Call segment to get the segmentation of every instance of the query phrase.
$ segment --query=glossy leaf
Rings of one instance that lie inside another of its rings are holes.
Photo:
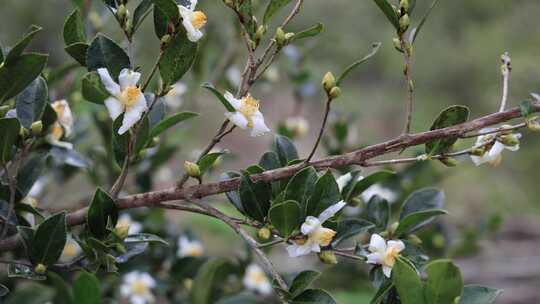
[[[460,304],[492,304],[496,303],[496,300],[503,291],[499,289],[497,289],[476,285],[467,285],[463,287],[463,292],[460,299]]]
[[[427,304],[451,304],[455,303],[455,299],[461,295],[463,288],[463,279],[460,271],[458,267],[448,260],[438,260],[430,263],[426,266],[427,280],[425,284],[425,296]]]
[[[358,235],[362,233],[366,233],[370,229],[374,227],[374,225],[366,220],[358,219],[345,219],[340,221],[339,220],[337,231],[336,229],[336,234],[332,242],[332,246],[335,247],[341,242],[351,237]]]
[[[100,281],[95,277],[97,276],[85,271],[81,271],[77,276],[73,284],[74,301],[78,304],[98,304],[102,303],[100,293]]]
[[[152,1],[157,8],[159,8],[162,13],[174,23],[180,19],[179,11],[177,3],[173,0],[152,0]]]
[[[379,287],[376,293],[373,297],[370,302],[370,304],[378,304],[382,302],[383,300],[394,286],[391,280],[385,280],[383,284]]]
[[[287,238],[301,225],[302,221],[302,212],[299,204],[296,201],[289,200],[273,205],[270,209],[268,215],[270,221],[274,227],[278,230],[282,237]]]
[[[345,69],[337,79],[336,84],[338,87],[344,79],[348,76],[350,72],[374,56],[379,50],[382,44],[379,42],[377,42],[372,44],[372,48],[370,52],[362,58],[360,60],[356,61],[347,67]]]
[[[299,203],[301,208],[302,212],[305,212],[308,201],[314,191],[315,184],[318,178],[316,170],[312,166],[305,168],[295,174],[290,180],[286,187],[285,192],[285,199],[289,200],[293,200]]]
[[[82,16],[79,10],[75,9],[66,20],[64,24],[63,31],[63,37],[65,45],[67,46],[71,45],[75,43],[86,43],[86,37],[84,24]]]
[[[390,217],[390,207],[388,202],[384,199],[377,195],[373,195],[367,204],[366,210],[367,220],[375,224],[376,227],[381,230],[386,228],[388,224]]]
[[[199,167],[201,174],[202,175],[207,172],[210,168],[212,168],[218,159],[220,157],[226,153],[224,152],[216,152],[212,153],[209,153],[202,157],[197,163]]]
[[[317,24],[313,26],[295,33],[293,34],[295,35],[290,38],[289,43],[290,43],[294,41],[303,39],[313,37],[318,35],[323,31],[324,27],[322,23],[317,23]]]
[[[133,15],[133,32],[137,31],[137,30],[140,26],[144,20],[152,10],[153,0],[142,0],[136,8]]]
[[[261,181],[253,183],[248,174],[243,174],[241,178],[241,184],[240,182],[239,192],[243,208],[247,215],[261,222],[264,222],[270,208],[270,202],[272,193],[271,184]]]
[[[306,215],[318,216],[324,210],[338,202],[341,201],[341,194],[339,190],[339,187],[332,173],[328,169],[325,174],[318,178],[315,184],[313,192],[309,199],[307,203],[306,210]]]
[[[196,57],[197,49],[197,44],[188,40],[185,33],[181,32],[176,35],[170,42],[164,52],[159,61],[159,70],[165,86],[169,86],[172,85],[182,78],[185,73],[190,69]],[[175,4],[176,11],[179,12],[177,7]]]
[[[235,206],[237,210],[243,214],[245,214],[240,196],[240,192],[238,190],[235,190],[224,193],[233,206]],[[232,179],[242,177],[240,176],[242,175],[237,172],[226,172],[221,175],[220,180],[221,181]]]
[[[88,49],[86,61],[89,71],[94,71],[100,68],[106,68],[114,79],[117,79],[119,74],[122,69],[131,67],[130,60],[125,51],[115,42],[109,38],[101,34],[98,34],[91,43]]]
[[[264,153],[259,162],[259,165],[265,169],[266,170],[271,170],[276,169],[281,167],[281,163],[280,162],[279,157],[276,153],[272,151],[269,151]]]
[[[193,286],[190,299],[192,304],[210,304],[214,303],[213,294],[215,284],[221,284],[227,273],[224,271],[228,265],[228,262],[224,259],[212,259],[207,262],[199,269],[198,273],[193,282]]]
[[[274,139],[273,145],[273,149],[277,154],[279,158],[280,162],[282,166],[287,166],[289,162],[299,159],[298,153],[296,148],[293,143],[289,138],[280,135],[276,135]]]
[[[110,232],[107,228],[108,223],[111,227],[115,227],[118,219],[118,211],[113,199],[106,192],[99,188],[98,188],[95,193],[87,213],[87,222],[88,228],[92,235],[99,239],[105,238]]]
[[[374,184],[381,182],[395,175],[395,172],[386,170],[382,170],[371,174],[361,180],[357,180],[357,178],[352,178],[352,183],[349,187],[345,187],[343,192],[343,196],[346,201],[350,201],[359,195],[364,191]]]
[[[27,195],[30,190],[35,183],[42,174],[45,169],[48,156],[48,153],[36,153],[27,158],[19,170],[17,177],[18,183],[17,188],[22,195]]]
[[[430,130],[434,130],[448,127],[456,125],[463,123],[467,121],[469,117],[469,111],[468,107],[455,105],[447,108],[441,112],[431,126]],[[451,148],[458,138],[454,137],[450,138],[441,139],[433,141],[426,143],[426,153],[430,155],[435,155],[442,154],[448,152]]]
[[[27,53],[29,54],[24,54],[9,62],[5,61],[3,66],[0,69],[0,103],[15,96],[27,87],[33,80],[37,78],[46,66],[48,55],[33,53]]]
[[[399,30],[399,20],[397,15],[394,9],[390,3],[386,0],[374,0],[375,3],[384,14],[397,31],[398,28]]]
[[[34,265],[43,264],[49,266],[55,263],[61,255],[67,240],[66,212],[62,212],[57,214],[53,215],[46,219],[37,227],[33,240],[29,258]]]
[[[332,297],[332,296],[325,291],[320,289],[308,289],[293,299],[293,304],[336,304],[336,301]]]
[[[42,30],[42,28],[34,25],[33,24],[30,28],[23,36],[11,49],[6,56],[5,60],[5,64],[8,64],[16,60],[22,55],[24,51],[36,34]]]
[[[83,77],[82,82],[82,92],[83,98],[90,102],[98,104],[103,104],[106,98],[108,98],[110,95],[103,85],[99,76],[96,72],[89,72]]]
[[[184,121],[195,117],[199,115],[198,113],[190,112],[181,112],[173,115],[162,120],[153,127],[150,132],[150,136],[148,137],[152,138],[158,136],[165,131],[179,123]]]
[[[204,88],[208,90],[214,94],[223,105],[227,111],[231,112],[235,112],[236,110],[224,96],[224,95],[217,90],[211,83],[205,83],[201,86]]]
[[[392,274],[391,279],[396,288],[401,300],[401,304],[426,304],[424,299],[423,284],[415,269],[408,263],[400,258],[396,260],[395,264],[392,269]]]
[[[16,107],[17,117],[22,125],[29,130],[32,123],[40,119],[44,111],[48,98],[48,89],[47,84],[42,77],[38,77],[17,96],[16,101]]]
[[[274,14],[284,7],[288,5],[291,1],[292,0],[270,0],[264,14],[263,21],[264,24],[268,24],[268,23]]]
[[[400,215],[400,219],[404,218],[408,215],[420,211],[424,211],[434,209],[442,209],[444,205],[445,196],[443,192],[435,188],[424,188],[416,191],[410,194],[406,199],[402,207]]]
[[[65,51],[82,66],[87,66],[87,61],[86,63],[89,45],[86,43],[81,42],[77,42],[69,45],[65,47]]]
[[[289,291],[292,297],[295,297],[302,293],[305,289],[309,287],[312,283],[320,277],[321,273],[316,271],[308,270],[304,271],[303,271],[296,276],[293,280],[290,287]]]
[[[13,155],[13,146],[16,142],[18,138],[19,132],[21,127],[18,119],[14,118],[0,118],[0,162],[5,164],[12,159]]]
[[[408,215],[404,218],[400,220],[399,224],[395,232],[395,234],[399,236],[403,235],[407,233],[411,233],[430,223],[436,216],[447,214],[446,210],[438,209],[434,209],[430,210],[422,211],[412,213]]]
[[[35,232],[33,228],[22,226],[17,226],[17,231],[18,231],[22,241],[26,254],[28,258],[32,249],[32,246]]]

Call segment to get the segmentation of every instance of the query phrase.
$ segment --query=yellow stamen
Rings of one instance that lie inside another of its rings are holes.
[[[199,246],[191,246],[188,251],[188,256],[194,257],[198,257],[202,255],[203,251],[201,247]]]
[[[148,288],[144,281],[140,280],[136,280],[136,281],[132,283],[131,287],[134,294],[139,295],[144,295],[148,293]]]
[[[257,285],[259,285],[264,283],[268,280],[267,279],[264,273],[260,271],[252,271],[250,275],[250,281],[254,282]]]
[[[60,123],[59,122],[55,122],[52,127],[52,131],[51,134],[52,138],[56,140],[60,140],[62,137],[64,133],[64,131]]]
[[[121,101],[123,105],[127,108],[134,106],[137,102],[139,98],[142,93],[140,89],[136,86],[128,86],[121,94]]]
[[[238,111],[239,112],[248,120],[248,124],[247,127],[249,128],[253,128],[253,121],[252,116],[258,111],[259,107],[259,101],[255,99],[249,94],[248,95],[243,98],[242,97],[241,103],[242,103]]]
[[[73,242],[68,242],[70,243],[66,244],[63,250],[63,255],[68,258],[72,258],[76,256],[78,253],[78,248],[77,244]]]
[[[397,259],[399,255],[399,251],[397,248],[393,247],[388,249],[383,258],[383,264],[392,268],[395,263],[396,258]]]
[[[206,24],[207,20],[207,16],[201,11],[195,11],[191,14],[190,19],[190,20],[194,28],[199,29],[200,29]]]
[[[321,229],[317,229],[315,233],[313,234],[313,238],[322,246],[328,246],[332,240],[336,233],[336,232],[330,229],[326,228],[319,228]]]

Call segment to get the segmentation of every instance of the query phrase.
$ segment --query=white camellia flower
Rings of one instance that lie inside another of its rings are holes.
[[[195,42],[202,38],[203,34],[201,30],[207,22],[207,16],[201,11],[194,11],[198,1],[196,0],[189,0],[190,4],[188,7],[180,5],[178,5],[180,14],[182,18],[182,23],[187,33],[187,36],[190,41]]]
[[[123,278],[123,282],[120,288],[120,292],[122,297],[129,300],[129,303],[136,304],[145,304],[154,302],[154,296],[150,290],[156,286],[155,280],[147,273],[137,271],[133,271],[126,274]]]
[[[271,130],[266,126],[263,115],[259,110],[259,101],[255,99],[249,94],[240,99],[236,99],[230,92],[227,92],[223,95],[236,111],[237,112],[226,112],[225,115],[229,120],[241,129],[250,129],[252,137],[263,135]]]
[[[290,257],[297,257],[308,254],[311,252],[320,252],[321,248],[329,245],[336,233],[334,230],[321,226],[324,222],[339,212],[346,204],[344,201],[340,201],[324,210],[318,217],[308,216],[301,227],[301,233],[307,238],[300,240],[295,240],[295,243],[287,246],[287,250]]]
[[[239,68],[235,67],[229,67],[226,72],[226,74],[225,76],[232,86],[237,87],[241,85],[242,77],[242,73]]]
[[[202,243],[196,240],[190,240],[188,237],[184,236],[180,236],[178,240],[178,245],[177,256],[181,258],[186,257],[199,257],[203,255],[204,249]]]
[[[471,159],[476,166],[479,166],[485,163],[495,166],[501,162],[502,158],[502,152],[506,149],[510,151],[518,151],[520,147],[519,144],[519,140],[521,137],[521,133],[514,133],[510,134],[502,135],[507,137],[511,143],[501,141],[501,139],[494,134],[488,134],[480,136],[476,139],[475,147],[479,147],[479,149],[487,149],[482,156],[471,155]],[[493,131],[496,129],[492,128],[485,128],[480,131],[482,133]],[[490,144],[489,143],[494,141],[494,143]]]
[[[57,115],[57,121],[53,124],[51,133],[47,137],[47,141],[52,145],[68,149],[72,149],[73,145],[68,142],[60,141],[64,137],[68,137],[71,135],[73,124],[73,118],[71,110],[69,104],[66,100],[59,100],[52,103],[51,106],[54,110]]]
[[[390,278],[392,269],[394,265],[396,260],[399,256],[400,252],[404,250],[405,246],[403,242],[398,240],[389,240],[387,243],[379,234],[374,234],[371,236],[370,243],[368,249],[371,253],[367,255],[367,263],[371,264],[382,265],[383,272],[386,277]]]
[[[243,279],[243,283],[245,287],[249,290],[255,291],[263,295],[271,294],[272,290],[271,284],[265,273],[258,265],[254,264],[250,264],[247,268]]]
[[[119,84],[113,80],[108,70],[104,68],[101,68],[97,70],[102,82],[107,90],[112,96],[108,97],[104,102],[109,112],[110,117],[114,120],[124,113],[124,116],[122,124],[117,133],[121,135],[129,130],[132,126],[138,122],[142,115],[148,108],[146,99],[143,93],[137,84],[142,74],[124,68],[119,75]]]
[[[168,93],[163,97],[166,104],[172,109],[177,109],[181,107],[183,103],[183,96],[187,91],[187,86],[185,83],[181,82],[177,82],[176,84],[172,85],[172,86]]]
[[[79,244],[70,236],[68,236],[67,240],[59,260],[62,263],[67,263],[71,262],[81,254],[82,250]]]
[[[128,214],[123,213],[118,219],[117,223],[116,228],[121,227],[129,227],[128,232],[129,236],[130,235],[136,234],[141,232],[143,227],[141,223],[134,221],[129,214]]]

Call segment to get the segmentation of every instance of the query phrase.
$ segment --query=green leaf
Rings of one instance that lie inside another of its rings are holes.
[[[114,156],[116,161],[119,166],[123,166],[122,165],[127,155],[130,137],[129,131],[121,135],[117,133],[123,122],[124,113],[113,122],[112,137],[112,144]]]
[[[277,154],[282,166],[287,166],[289,162],[299,159],[298,153],[292,141],[288,138],[280,135],[276,135],[274,139],[273,145],[273,149]]]
[[[69,45],[65,47],[65,51],[82,66],[86,66],[87,64],[86,59],[87,61],[87,56],[89,45],[86,43],[81,42],[77,42]]]
[[[46,82],[42,77],[38,77],[20,94],[16,97],[16,107],[17,117],[22,125],[29,130],[33,122],[40,120],[41,116],[44,112],[45,106],[48,100],[48,88]]]
[[[205,173],[214,165],[218,158],[225,154],[225,152],[217,152],[213,153],[209,153],[203,156],[197,163],[199,167],[202,176]]]
[[[335,247],[341,242],[353,236],[366,232],[370,229],[374,227],[374,225],[366,220],[358,219],[347,219],[339,221],[337,231],[336,229],[336,234],[332,242],[332,246]]]
[[[201,86],[206,89],[207,89],[213,93],[223,105],[225,107],[227,111],[232,112],[236,112],[236,110],[229,102],[224,96],[224,95],[219,92],[211,83],[205,83]]]
[[[240,196],[243,208],[247,215],[261,222],[264,222],[270,208],[271,203],[270,203],[272,192],[271,184],[261,181],[253,183],[247,173],[243,173],[241,179],[242,179],[240,184],[239,191]]]
[[[85,271],[81,271],[77,276],[74,282],[73,289],[75,302],[78,304],[98,304],[102,303],[101,299],[100,282],[96,277],[97,276]]]
[[[165,35],[169,33],[169,24],[170,24],[169,20],[165,14],[159,7],[155,6],[153,16],[154,25],[154,29],[156,36],[160,39]]]
[[[306,168],[305,168],[295,174],[290,180],[285,189],[285,199],[289,200],[293,200],[299,203],[302,211],[304,213],[306,209],[308,200],[310,198],[314,191],[315,184],[318,178],[316,170],[311,166]]]
[[[137,155],[144,149],[151,138],[149,137],[150,129],[148,116],[145,116],[140,123],[141,123],[141,125],[137,135],[136,134],[134,149],[134,154]]]
[[[304,271],[303,271],[294,278],[291,284],[289,291],[291,295],[293,298],[298,296],[316,280],[320,277],[321,273],[316,271],[308,270]]]
[[[391,289],[395,287],[391,280],[385,280],[383,284],[381,285],[372,299],[371,298],[370,304],[377,304],[381,303]]]
[[[266,170],[271,170],[276,169],[281,167],[281,163],[280,162],[279,157],[276,153],[272,151],[269,151],[264,153],[259,162],[259,165]]]
[[[50,271],[47,273],[48,281],[51,282],[55,289],[55,295],[53,300],[55,304],[75,304],[74,301],[72,291],[70,287],[64,279],[59,275]]]
[[[48,55],[33,53],[27,53],[29,54],[24,54],[9,62],[5,61],[3,66],[0,69],[0,103],[17,95],[29,85],[33,80],[37,78],[46,66]]]
[[[249,35],[252,40],[254,40],[255,36],[256,28],[257,25],[254,19],[252,0],[243,0],[240,4],[238,10],[239,14],[240,14],[243,21],[242,23],[246,31]]]
[[[95,193],[87,213],[87,223],[90,233],[98,239],[104,239],[110,232],[108,228],[115,227],[118,219],[118,211],[113,199],[104,191],[100,188],[98,188]]]
[[[69,46],[75,43],[85,43],[86,39],[85,28],[82,16],[79,10],[75,9],[66,20],[64,24],[63,31],[63,37],[65,45]]]
[[[463,279],[460,271],[458,267],[448,260],[438,260],[430,263],[426,266],[427,280],[425,284],[425,297],[428,304],[453,304],[456,298],[462,294],[463,286]]]
[[[152,1],[159,10],[163,13],[164,13],[167,18],[174,23],[176,23],[180,18],[178,6],[174,0],[152,0]]]
[[[341,194],[339,190],[339,187],[332,173],[328,170],[322,176],[318,178],[315,184],[313,192],[308,201],[306,207],[306,215],[318,216],[320,213],[332,205],[340,201],[341,201]]]
[[[42,30],[42,28],[34,25],[33,24],[30,28],[20,40],[13,47],[8,53],[5,59],[5,64],[8,64],[20,58],[26,48],[37,33]]]
[[[1,284],[0,285],[0,297],[2,297],[6,296],[9,292],[10,290],[5,286]]]
[[[318,35],[323,31],[324,27],[322,23],[318,23],[316,24],[311,27],[296,33],[290,38],[289,43],[290,43],[297,40],[313,37]]]
[[[402,209],[400,215],[400,219],[404,218],[408,215],[419,211],[423,211],[435,209],[442,209],[444,205],[445,196],[443,191],[435,188],[424,188],[416,191],[412,193],[408,196],[403,204]]]
[[[293,299],[293,304],[336,304],[336,301],[332,297],[332,296],[325,291],[320,289],[310,289],[306,290],[298,296]]]
[[[390,216],[390,207],[388,202],[384,199],[377,195],[373,195],[370,199],[367,205],[366,210],[367,220],[375,224],[378,229],[384,229],[387,227]]]
[[[396,235],[400,236],[409,233],[413,232],[428,224],[437,216],[447,214],[446,210],[438,209],[429,210],[416,212],[415,212],[408,215],[404,218],[400,220],[399,224],[395,232]]]
[[[525,100],[520,103],[520,109],[522,117],[526,118],[530,116],[533,112],[534,114],[534,109],[533,105],[531,101]]]
[[[27,158],[27,159],[24,163],[19,170],[17,177],[18,182],[17,184],[17,188],[22,195],[26,196],[32,187],[39,177],[43,175],[43,172],[46,166],[48,155],[47,153],[37,153]]]
[[[182,78],[185,73],[190,69],[196,57],[197,51],[197,44],[188,40],[185,32],[180,32],[170,42],[164,52],[159,61],[159,71],[164,83],[164,86],[167,87],[175,83]],[[176,5],[176,12],[178,9]]]
[[[274,227],[278,230],[282,237],[287,238],[299,227],[302,222],[302,212],[299,205],[296,201],[289,200],[273,205],[270,209],[268,215],[270,221]]]
[[[152,10],[153,1],[151,0],[142,0],[136,8],[133,15],[133,32],[136,32],[144,20]]]
[[[16,142],[18,138],[21,126],[17,118],[0,118],[0,162],[5,164],[12,159],[13,153],[13,146]]]
[[[397,15],[394,9],[390,3],[386,0],[374,0],[374,1],[379,8],[384,14],[394,27],[397,31],[399,28],[399,20]]]
[[[164,245],[169,246],[169,243],[163,239],[156,235],[147,233],[137,233],[139,234],[130,235],[126,238],[124,240],[125,243],[147,243],[151,242],[160,243]]]
[[[173,115],[162,120],[151,129],[149,137],[152,138],[158,136],[165,131],[179,123],[197,116],[199,115],[198,113],[190,112],[181,112]]]
[[[35,232],[33,228],[22,226],[17,226],[17,230],[22,240],[23,245],[25,249],[26,255],[28,258],[30,255],[30,253],[32,249],[32,246]]]
[[[460,304],[494,304],[497,298],[504,291],[497,289],[476,285],[467,285],[463,287],[463,292],[460,299]]]
[[[225,194],[229,201],[235,206],[237,210],[243,214],[245,214],[240,196],[240,194],[238,190],[234,190],[232,191],[226,192]],[[242,177],[240,176],[242,175],[237,172],[226,172],[221,175],[220,180],[221,181],[237,178]]]
[[[400,298],[402,304],[422,304],[426,303],[424,299],[423,285],[415,269],[408,263],[401,258],[396,260],[395,264],[392,269],[392,275],[391,279],[396,288]]]
[[[269,4],[268,5],[264,14],[263,21],[264,24],[268,24],[268,23],[273,15],[292,1],[290,0],[270,0]]]
[[[438,0],[434,0],[429,8],[425,14],[422,18],[419,24],[416,28],[412,30],[411,34],[412,38],[410,40],[414,43],[420,31],[423,27],[433,9],[437,4],[440,1]]]
[[[2,46],[0,43],[0,62],[1,64],[4,60],[4,56],[2,48]]]
[[[192,304],[211,304],[215,302],[213,296],[215,292],[214,287],[218,284],[222,284],[222,280],[229,274],[225,271],[228,267],[228,261],[224,259],[211,259],[200,268],[193,282],[193,286],[190,298]]]
[[[96,72],[89,72],[83,77],[82,82],[82,94],[85,100],[94,103],[99,104],[103,104],[104,102],[110,95],[103,85],[99,76]]]
[[[364,191],[374,184],[381,182],[395,175],[395,172],[386,170],[382,170],[371,174],[363,179],[359,180],[355,177],[351,180],[353,181],[351,186],[344,188],[343,196],[346,201],[350,201],[359,195]]]
[[[66,212],[62,212],[51,216],[44,220],[37,228],[34,236],[29,258],[34,265],[42,264],[49,266],[55,263],[61,255],[66,243],[67,235],[66,216]]]
[[[456,125],[463,123],[467,121],[469,117],[469,109],[464,106],[455,105],[447,108],[441,112],[431,126],[430,130],[440,129]],[[428,155],[436,155],[446,153],[458,139],[457,137],[441,139],[426,143],[426,148],[425,150]]]
[[[88,48],[86,61],[89,71],[94,71],[100,68],[107,68],[113,79],[117,79],[119,74],[122,69],[131,67],[130,60],[125,51],[117,44],[112,40],[102,34],[98,34],[91,43]]]
[[[376,54],[379,50],[382,44],[383,43],[377,42],[376,43],[372,43],[372,48],[370,52],[362,58],[359,60],[352,63],[352,64],[345,68],[345,69],[338,78],[335,85],[339,86],[343,80],[347,77],[350,72],[362,64],[367,61]]]

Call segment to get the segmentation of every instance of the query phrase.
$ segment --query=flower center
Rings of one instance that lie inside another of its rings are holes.
[[[312,235],[312,236],[316,241],[318,244],[324,247],[329,245],[336,233],[336,232],[328,228],[318,228]]]
[[[64,248],[63,253],[67,258],[72,258],[76,256],[78,252],[78,248],[76,244],[72,243],[68,243]]]
[[[201,247],[202,246],[192,245],[187,251],[188,255],[192,257],[197,257],[201,256],[203,251]]]
[[[267,278],[266,278],[265,274],[259,271],[255,271],[250,274],[250,280],[256,284],[256,285],[260,285],[266,282]]]
[[[253,128],[253,123],[252,116],[258,111],[259,107],[259,102],[255,99],[249,94],[248,95],[241,99],[242,104],[238,110],[248,121],[248,128]]]
[[[144,281],[140,280],[136,280],[136,281],[132,283],[131,288],[134,294],[139,295],[144,295],[148,293],[148,288]]]
[[[397,259],[399,255],[399,251],[397,248],[391,247],[386,252],[383,258],[383,264],[392,268],[395,263],[396,258]]]
[[[124,90],[122,91],[121,96],[121,101],[123,105],[127,108],[134,106],[137,102],[141,94],[142,94],[140,89],[136,86],[129,86]]]
[[[64,131],[60,123],[58,121],[53,124],[51,135],[56,140],[60,140],[62,137],[64,133]]]
[[[190,19],[190,20],[194,28],[199,29],[200,29],[206,24],[207,20],[207,16],[201,11],[195,11],[191,14]]]

